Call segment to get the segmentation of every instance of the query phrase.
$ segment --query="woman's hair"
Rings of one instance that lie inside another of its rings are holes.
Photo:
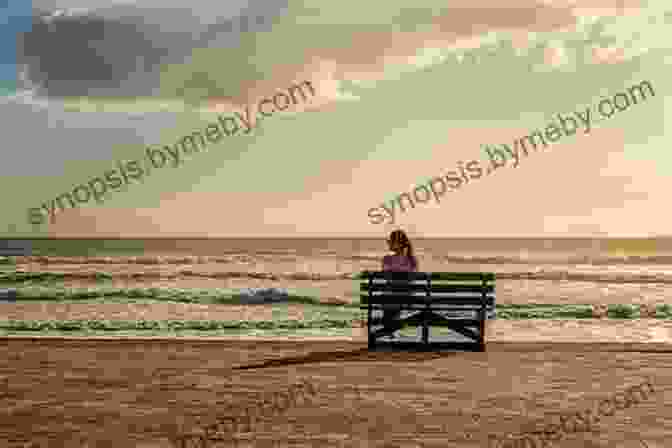
[[[388,242],[392,243],[397,242],[401,247],[403,252],[405,248],[405,254],[412,262],[413,266],[417,268],[417,260],[414,255],[412,246],[406,234],[403,230],[396,230],[392,232],[391,231]]]

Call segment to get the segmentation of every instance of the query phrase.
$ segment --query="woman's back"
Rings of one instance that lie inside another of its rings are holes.
[[[417,272],[417,262],[414,256],[398,255],[387,255],[383,257],[382,269],[383,271],[404,272]]]

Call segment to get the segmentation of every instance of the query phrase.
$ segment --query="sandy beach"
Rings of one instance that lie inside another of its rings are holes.
[[[611,447],[636,448],[641,437],[652,448],[661,448],[669,444],[672,421],[666,398],[671,381],[669,356],[672,348],[669,344],[585,343],[490,343],[486,353],[369,353],[363,343],[338,340],[262,340],[254,338],[205,341],[201,340],[131,339],[5,338],[0,341],[0,373],[4,388],[0,436],[7,447],[50,446],[81,447],[123,446],[169,448],[177,433],[194,431],[221,418],[221,408],[228,402],[252,402],[260,393],[280,391],[303,379],[312,383],[318,391],[312,402],[288,409],[284,415],[268,417],[255,425],[254,432],[233,434],[228,442],[217,442],[208,446],[271,447],[487,447],[488,434],[498,437],[539,429],[563,413],[589,408],[593,403],[650,377],[655,391],[649,399],[602,420],[592,433],[573,433],[556,446]]]
[[[667,446],[672,435],[672,413],[665,407],[672,348],[672,319],[541,319],[499,319],[489,322],[486,353],[415,353],[366,350],[366,329],[356,324],[334,336],[322,330],[289,330],[278,336],[261,337],[246,333],[228,337],[57,336],[23,333],[0,338],[0,381],[4,383],[0,438],[9,447],[177,447],[177,434],[192,433],[219,420],[227,403],[253,403],[261,394],[283,391],[303,378],[319,390],[313,402],[294,406],[281,415],[263,417],[249,433],[233,433],[209,446],[267,447],[506,447],[505,436],[540,429],[563,414],[590,408],[591,404],[650,378],[656,391],[648,400],[604,418],[593,432],[571,434],[553,446],[641,448],[643,440],[651,448]],[[29,321],[228,321],[269,322],[285,319],[301,321],[321,311],[336,317],[339,306],[358,301],[357,271],[377,269],[383,252],[372,246],[343,250],[270,249],[264,241],[265,253],[244,248],[223,255],[151,254],[141,256],[15,257],[16,265],[4,265],[3,270],[52,276],[48,279],[33,277],[4,285],[23,291],[35,287],[47,292],[44,300],[32,299],[0,304],[0,314],[4,320]],[[628,259],[597,251],[581,263],[556,253],[544,253],[545,259],[529,259],[540,253],[442,255],[441,247],[419,248],[423,271],[495,271],[497,306],[536,304],[607,306],[611,304],[664,305],[672,287],[672,270],[667,257]],[[199,291],[238,290],[246,288],[279,288],[314,299],[314,305],[292,303],[262,305],[200,302]],[[79,300],[58,298],[59,291],[82,291],[118,287],[122,296],[139,288],[174,288],[194,294],[195,303],[149,297]]]

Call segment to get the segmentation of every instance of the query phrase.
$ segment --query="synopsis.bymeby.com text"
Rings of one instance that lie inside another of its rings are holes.
[[[368,215],[372,224],[381,224],[387,217],[390,224],[394,224],[397,213],[396,204],[398,209],[405,213],[407,207],[414,208],[416,203],[428,203],[433,197],[437,204],[447,192],[455,192],[471,181],[493,173],[500,168],[508,165],[511,160],[514,168],[518,167],[522,158],[541,148],[546,149],[550,144],[583,130],[583,134],[589,134],[594,124],[601,118],[606,119],[639,103],[646,101],[648,96],[656,96],[650,81],[644,81],[636,85],[629,87],[626,92],[620,92],[609,98],[604,98],[597,103],[596,114],[589,106],[570,115],[557,114],[545,128],[539,128],[522,137],[517,138],[510,144],[482,145],[489,161],[489,165],[478,160],[462,161],[458,162],[459,171],[452,170],[443,175],[431,178],[428,183],[418,185],[410,192],[401,193],[391,200],[368,210]]]
[[[43,224],[48,216],[51,223],[55,222],[57,208],[59,213],[68,208],[75,208],[87,203],[93,198],[99,205],[112,192],[120,189],[134,181],[141,181],[150,174],[152,169],[158,169],[167,166],[177,167],[187,160],[185,156],[208,149],[208,145],[216,144],[226,136],[241,134],[249,134],[253,128],[254,110],[251,116],[249,105],[243,114],[235,111],[235,116],[218,116],[217,122],[209,123],[203,131],[196,131],[182,137],[173,146],[165,145],[161,148],[157,147],[147,147],[142,159],[116,161],[116,167],[103,173],[82,184],[77,185],[69,192],[61,194],[38,207],[28,208],[28,222],[34,225]],[[304,101],[315,94],[311,81],[305,81],[290,87],[286,93],[282,91],[269,98],[264,98],[257,104],[258,118],[269,117],[277,111],[284,111],[292,105],[298,104],[299,100]]]

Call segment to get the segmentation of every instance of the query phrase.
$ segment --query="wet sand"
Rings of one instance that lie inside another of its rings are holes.
[[[206,259],[193,263],[174,257],[127,260],[110,258],[109,263],[100,263],[95,259],[71,259],[52,258],[47,262],[21,258],[15,269],[30,272],[66,272],[70,277],[48,284],[71,288],[106,286],[118,288],[160,288],[203,289],[282,288],[326,302],[342,301],[349,302],[358,299],[358,281],[346,277],[365,269],[379,269],[379,260],[345,261],[341,259],[301,258],[290,260],[279,257],[232,257],[231,262],[210,262]],[[646,304],[650,305],[666,303],[672,294],[672,279],[669,266],[548,266],[536,264],[523,265],[445,263],[427,262],[422,269],[438,272],[496,272],[496,292],[498,304]],[[107,272],[113,278],[101,280],[94,277],[95,272]]]

